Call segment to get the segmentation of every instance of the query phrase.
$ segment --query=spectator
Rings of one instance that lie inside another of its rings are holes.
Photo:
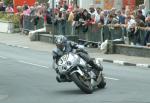
[[[137,14],[138,18],[144,22],[145,24],[145,16],[143,15],[141,10],[138,10]]]
[[[141,27],[145,27],[146,26],[143,20],[141,20],[137,15],[135,18],[136,23],[137,21],[137,26]]]
[[[146,15],[146,17],[149,17],[150,15],[150,10],[149,10]]]
[[[135,20],[130,17],[129,19],[130,19],[128,22],[128,26],[127,30],[128,32],[129,44],[132,45],[140,45],[141,43],[140,35],[139,30],[137,27],[137,24]]]
[[[100,15],[103,10],[101,8],[97,7],[96,10],[99,15]]]
[[[29,16],[31,12],[29,6],[25,4],[23,8],[23,15],[25,15]]]
[[[30,8],[31,12],[30,11],[30,16],[35,16],[36,14],[36,8],[33,7],[35,6],[31,6]]]
[[[38,6],[36,12],[36,13],[33,20],[34,22],[34,27],[35,31],[37,28],[36,28],[38,24],[40,18],[44,18],[43,9],[41,6]]]
[[[81,15],[78,9],[76,9],[73,11],[74,17],[73,21],[72,26],[76,28],[79,26],[79,18],[80,20],[82,13]]]
[[[47,10],[47,6],[46,3],[42,3],[41,6],[41,10],[42,14],[45,14]]]
[[[58,20],[59,30],[59,34],[66,35],[66,20],[67,22],[66,14],[66,10],[63,8],[61,8],[58,14]]]
[[[130,11],[131,10],[127,9],[125,11],[125,17],[130,17],[131,13],[130,15]]]
[[[46,16],[47,24],[52,24],[53,17],[53,13],[51,8],[49,6],[46,12]]]
[[[67,12],[68,8],[67,1],[65,0],[63,2],[63,7]]]
[[[116,16],[116,8],[112,8],[110,12],[110,14],[114,17],[112,18],[116,18],[117,14]]]
[[[82,15],[82,20],[84,20],[80,22],[83,22],[83,25],[87,24],[85,23],[91,20],[91,16],[86,9],[84,9]]]
[[[74,11],[73,11],[69,13],[68,22],[71,22],[72,24],[74,17]]]
[[[144,39],[144,44],[146,47],[148,40],[149,42],[150,34],[150,29],[148,29],[146,33],[146,35]],[[146,26],[150,28],[150,16],[148,16],[145,21],[146,21]]]
[[[127,23],[128,29],[131,27],[136,27],[137,23],[136,22],[133,18],[132,19],[130,15],[129,17],[125,18],[127,19]]]
[[[17,6],[17,14],[22,14],[23,12],[23,10],[22,6]]]
[[[73,11],[73,7],[74,9],[73,5],[73,1],[72,0],[68,6],[68,10],[66,10],[70,12]]]
[[[119,21],[115,18],[114,17],[114,16],[110,14],[108,17],[107,25],[108,24],[117,24],[118,22]]]
[[[103,16],[104,24],[105,26],[108,22],[108,11],[104,10],[106,11],[104,11],[100,14]]]
[[[39,2],[35,2],[33,6],[30,7],[30,14],[31,16],[35,16],[39,10],[40,4],[39,6]]]
[[[129,25],[128,24],[131,19],[131,16],[129,15],[125,17],[125,24]]]
[[[122,8],[121,13],[124,17],[125,15],[125,8]]]
[[[35,37],[36,33],[41,32],[46,32],[46,28],[45,25],[47,21],[47,17],[46,19],[47,15],[46,6],[45,4],[40,4],[42,5],[38,5],[36,8],[36,11],[34,19],[33,18],[34,24],[34,28],[35,30],[29,32],[29,36],[31,41],[35,40]],[[42,18],[44,19],[44,24],[43,25],[44,27],[39,29],[38,27],[37,29],[37,26],[41,17]]]
[[[19,15],[19,23],[20,29],[22,32],[23,24],[23,10],[22,6],[17,6],[17,11],[16,15]]]
[[[73,10],[68,19],[68,20],[72,21],[72,29],[71,33],[72,35],[76,34],[76,32],[75,34],[76,30],[79,26],[79,20],[81,16],[79,13],[79,11],[80,10],[77,9]]]
[[[145,6],[146,5],[142,4],[142,13],[146,18],[146,13]]]
[[[125,16],[122,15],[120,10],[118,10],[117,13],[117,19],[119,20],[119,24],[125,24]]]
[[[14,10],[10,4],[9,4],[6,9],[6,12],[9,13],[13,13],[14,11]]]
[[[36,8],[39,6],[39,2],[35,2],[34,5],[35,9]]]
[[[146,17],[145,6],[146,5],[143,4],[139,5],[139,10],[141,10],[143,15]]]
[[[100,15],[100,19],[98,23],[99,24],[104,24],[104,12],[102,10],[99,15]]]
[[[90,10],[91,17],[93,21],[93,24],[98,23],[100,22],[100,11],[98,9],[96,10],[94,7],[91,7],[89,9]],[[99,11],[97,12],[97,10]],[[99,12],[99,13],[98,13]]]
[[[5,7],[3,6],[3,2],[0,2],[0,11],[4,11],[3,12],[5,11]]]

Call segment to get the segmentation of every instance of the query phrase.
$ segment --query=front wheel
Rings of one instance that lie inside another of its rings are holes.
[[[97,86],[99,88],[105,88],[106,84],[106,82],[103,75],[100,76],[102,76],[102,80],[101,81]]]
[[[77,73],[74,73],[71,75],[72,79],[79,88],[84,92],[88,94],[91,94],[93,92],[93,88],[91,84],[91,81],[87,79],[84,78],[84,77]]]

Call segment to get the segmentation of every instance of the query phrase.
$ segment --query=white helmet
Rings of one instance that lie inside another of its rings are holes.
[[[57,45],[58,44],[65,44],[67,40],[68,39],[64,36],[62,35],[58,35],[60,36],[57,36],[55,41]]]

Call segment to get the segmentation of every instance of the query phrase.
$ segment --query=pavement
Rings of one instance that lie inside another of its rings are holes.
[[[92,57],[96,58],[101,61],[104,62],[114,63],[116,64],[128,66],[142,67],[146,68],[150,68],[150,58],[140,57],[134,56],[130,56],[118,54],[105,54],[98,49],[96,48],[87,48],[87,49],[89,52],[91,56]],[[55,45],[53,44],[37,41],[30,41],[29,36],[19,33],[7,34],[9,33],[0,33],[0,43],[3,44],[10,46],[22,48],[38,50],[39,51],[50,52],[51,54],[52,49],[55,48]]]

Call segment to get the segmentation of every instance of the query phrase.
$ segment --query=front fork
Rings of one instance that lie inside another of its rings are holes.
[[[77,69],[72,72],[71,71],[71,76],[73,73],[77,73],[81,75],[82,76],[84,76],[84,72],[78,67],[75,68]]]
[[[98,76],[97,74],[97,77],[93,71],[90,72],[91,79],[91,83],[93,87],[96,87],[102,80],[102,75],[103,77],[102,72],[99,72]]]

